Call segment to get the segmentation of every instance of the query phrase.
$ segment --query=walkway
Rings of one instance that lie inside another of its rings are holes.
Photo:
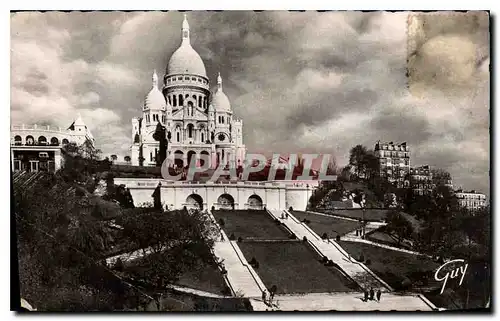
[[[276,295],[273,303],[278,306],[278,310],[285,311],[332,311],[392,311],[431,311],[437,308],[434,305],[420,295],[416,294],[399,295],[392,293],[383,293],[380,302],[374,300],[366,302],[362,301],[363,295],[359,293],[313,293],[302,295]]]
[[[344,272],[364,289],[371,289],[369,288],[380,289],[384,292],[392,291],[392,289],[389,285],[379,278],[363,264],[355,261],[352,257],[335,242],[330,240],[323,240],[305,224],[299,222],[289,211],[283,211],[289,215],[289,219],[281,219],[281,211],[273,210],[269,210],[270,214],[285,224],[299,239],[303,239],[304,235],[308,239],[309,243],[323,256],[325,256],[330,259],[340,267]]]
[[[247,261],[235,241],[230,241],[228,237],[218,224],[213,215],[210,211],[207,211],[214,223],[219,229],[223,239],[216,242],[215,240],[213,250],[215,255],[222,263],[227,272],[227,280],[235,295],[247,297],[256,297],[261,298],[263,290],[267,290],[263,282]]]

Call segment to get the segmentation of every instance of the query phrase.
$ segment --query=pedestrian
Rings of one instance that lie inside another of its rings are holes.
[[[380,302],[381,295],[381,291],[379,288],[376,294],[377,298],[377,301]]]
[[[370,300],[374,300],[374,291],[372,287],[370,290]]]
[[[364,290],[364,302],[367,302],[368,300],[368,291],[366,290]]]
[[[221,241],[224,241],[224,237],[222,233],[221,234]]]
[[[286,219],[288,219],[289,215],[290,214],[286,213]]]

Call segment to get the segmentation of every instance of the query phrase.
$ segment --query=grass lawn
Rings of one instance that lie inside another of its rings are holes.
[[[308,212],[300,211],[293,211],[292,213],[297,219],[301,221],[304,219],[311,221],[307,225],[321,237],[325,232],[330,238],[334,238],[338,235],[344,235],[360,227],[359,222],[355,221],[341,219],[324,215],[320,215]]]
[[[230,290],[228,289],[226,284],[221,273],[216,266],[208,265],[198,268],[197,270],[187,271],[181,275],[179,279],[176,283],[178,285],[187,287],[212,293],[222,295],[230,295]]]
[[[315,211],[327,214],[342,216],[357,219],[362,219],[363,215],[363,211],[360,209],[337,209],[333,210],[315,210]],[[366,221],[381,221],[385,219],[388,210],[384,209],[366,209],[364,217]]]
[[[251,238],[258,239],[281,240],[288,239],[289,235],[285,229],[276,224],[268,213],[262,210],[217,210],[212,212],[218,222],[222,218],[224,221],[223,229],[229,237],[234,233],[236,239],[241,236],[244,239]]]
[[[249,261],[255,258],[259,263],[259,267],[256,271],[268,289],[275,285],[277,286],[277,292],[281,294],[296,293],[347,292],[357,290],[357,285],[354,284],[333,267],[326,267],[319,261],[319,257],[311,248],[300,241],[276,242],[256,242],[249,241],[238,243],[246,259]]]
[[[401,283],[405,278],[409,279],[414,287],[421,284],[423,278],[422,273],[426,273],[430,276],[429,281],[429,286],[435,282],[433,278],[434,273],[440,264],[436,263],[430,259],[402,252],[387,249],[367,244],[355,242],[340,241],[339,244],[356,259],[363,253],[365,260],[370,259],[372,264],[367,265],[371,270],[396,290],[401,289]]]
[[[391,246],[407,249],[411,249],[410,243],[409,245],[408,242],[403,240],[400,244],[398,244],[397,239],[393,236],[383,231],[383,228],[380,229],[366,235],[366,238],[371,241]]]

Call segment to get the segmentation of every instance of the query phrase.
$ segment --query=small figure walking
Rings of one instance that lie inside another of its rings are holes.
[[[374,291],[372,287],[370,290],[370,300],[374,300]]]
[[[381,294],[381,292],[379,288],[376,294],[377,300],[379,302],[380,302]]]
[[[286,219],[288,219],[289,215],[290,214],[286,213]]]
[[[369,295],[367,290],[365,290],[364,293],[364,302],[367,302],[368,300],[368,295]]]

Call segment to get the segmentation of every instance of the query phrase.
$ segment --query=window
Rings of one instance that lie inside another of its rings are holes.
[[[40,158],[48,158],[49,156],[47,152],[40,152],[39,155]]]
[[[191,138],[192,138],[193,134],[193,125],[189,124],[191,125],[188,125],[188,137]]]
[[[152,163],[153,159],[152,152],[150,152],[150,160]]]
[[[184,104],[184,98],[181,93],[179,96],[179,106],[183,106]]]
[[[177,142],[180,142],[180,134],[178,131],[176,134],[177,138],[176,136],[177,139]]]
[[[69,143],[69,142],[65,137],[62,141],[62,144],[65,145]]]
[[[26,145],[33,145],[34,143],[34,138],[30,135],[26,137]]]
[[[202,107],[202,98],[200,95],[198,98],[198,107]]]
[[[177,105],[177,100],[176,95],[174,95],[172,96],[173,100],[173,106],[176,107]]]
[[[191,78],[192,81],[196,81],[196,78],[194,77]]]
[[[204,139],[204,134],[205,133],[201,132],[201,142],[202,142],[206,141]]]
[[[14,139],[15,146],[16,145],[22,145],[22,137],[18,135],[16,135]]]

